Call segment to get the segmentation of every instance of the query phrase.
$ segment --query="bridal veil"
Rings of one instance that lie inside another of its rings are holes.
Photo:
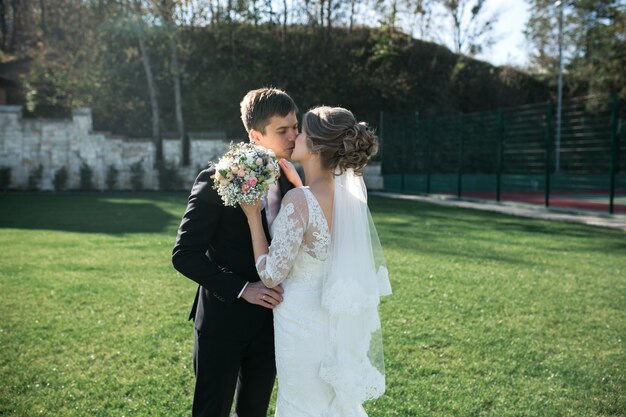
[[[337,405],[361,403],[381,396],[385,390],[385,378],[381,327],[378,309],[380,297],[391,294],[391,288],[380,242],[367,205],[367,191],[362,177],[355,175],[351,169],[335,177],[331,252],[327,262],[327,268],[322,295],[322,306],[328,311],[330,319],[330,332],[326,356],[320,370],[320,376],[334,388]],[[352,414],[346,409],[346,415]]]

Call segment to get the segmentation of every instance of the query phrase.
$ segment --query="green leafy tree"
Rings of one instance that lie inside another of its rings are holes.
[[[68,176],[68,172],[66,167],[62,167],[56,171],[54,175],[53,182],[54,187],[55,191],[60,191],[65,190],[67,186]]]
[[[43,166],[40,164],[29,172],[28,178],[27,189],[33,191],[39,190],[43,174]]]
[[[107,190],[112,190],[116,187],[118,182],[119,172],[117,168],[113,165],[109,165],[107,172],[105,183],[106,183]]]
[[[4,166],[0,167],[0,190],[4,191],[9,189],[11,182],[11,169],[12,168]]]
[[[82,190],[89,191],[94,189],[93,178],[93,171],[91,167],[87,164],[83,162],[80,167],[79,173],[80,175],[80,189]]]
[[[563,47],[564,54],[566,91],[572,95],[605,93],[617,91],[622,99],[626,99],[626,49],[624,45],[626,41],[626,5],[620,0],[572,0],[564,2]],[[530,46],[533,69],[551,85],[555,85],[558,68],[558,26],[559,12],[558,7],[552,0],[528,0],[530,8],[530,15],[525,32],[526,37]]]
[[[174,190],[180,190],[183,185],[183,180],[178,170],[178,168],[175,164],[171,164],[166,162],[161,162],[158,167],[159,185],[159,189],[167,191]]]
[[[130,178],[131,188],[136,191],[144,189],[144,181],[145,171],[143,165],[143,161],[137,161],[130,166]]]

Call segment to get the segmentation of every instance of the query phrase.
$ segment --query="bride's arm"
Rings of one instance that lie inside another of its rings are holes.
[[[255,204],[240,204],[247,217],[252,239],[254,257],[255,261],[259,259],[259,257],[268,253],[268,244],[263,227],[261,213],[261,199]]]
[[[274,221],[273,229],[274,233],[271,244],[269,248],[263,228],[260,210],[260,206],[242,204],[242,208],[247,217],[251,233],[257,271],[262,281],[267,287],[272,288],[280,284],[288,275],[292,268],[304,238],[304,233],[308,223],[308,209],[305,196],[301,189],[295,189],[288,192],[283,199],[280,210]]]

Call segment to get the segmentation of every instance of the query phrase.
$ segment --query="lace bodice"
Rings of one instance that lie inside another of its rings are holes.
[[[331,242],[330,232],[326,219],[320,206],[312,192],[307,187],[299,187],[288,192],[283,198],[280,210],[272,225],[272,240],[268,253],[259,257],[256,266],[261,280],[269,287],[274,287],[291,275],[302,281],[312,281],[316,278],[321,278],[322,265],[328,256]]]

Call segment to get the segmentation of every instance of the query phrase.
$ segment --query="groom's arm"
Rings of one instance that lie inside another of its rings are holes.
[[[208,258],[206,254],[211,242],[217,231],[223,208],[218,195],[211,187],[213,182],[210,176],[214,173],[214,169],[209,169],[200,173],[193,186],[186,210],[181,222],[173,251],[172,260],[175,269],[187,277],[210,291],[223,301],[231,303],[239,296],[247,282],[247,280],[220,266]]]

